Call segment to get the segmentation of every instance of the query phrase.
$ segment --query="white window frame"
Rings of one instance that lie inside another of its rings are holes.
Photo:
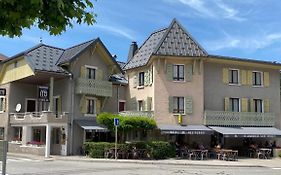
[[[253,77],[254,79],[253,74],[253,73],[257,72],[255,73],[260,73],[261,75],[261,85],[254,85],[253,82],[252,82],[252,87],[263,87],[264,85],[264,76],[262,71],[252,71],[252,81],[253,81]]]
[[[229,68],[228,71],[229,74],[230,71],[234,71],[237,70],[238,74],[238,83],[237,84],[233,83],[230,82],[230,80],[229,78],[228,84],[232,86],[240,86],[241,85],[240,80],[240,69],[233,68]],[[228,75],[228,76],[229,76],[230,75]]]
[[[35,101],[35,111],[33,112],[39,112],[37,111],[38,109],[38,102],[36,98],[25,98],[25,113],[27,113],[27,102],[28,100],[32,100]]]
[[[230,97],[229,100],[229,105],[230,105],[230,99],[238,99],[238,104],[239,102],[238,106],[239,110],[238,108],[238,112],[241,112],[241,98],[237,97]],[[229,111],[231,112],[235,112],[236,111]],[[229,106],[229,110],[230,110],[230,106]]]
[[[89,65],[85,65],[86,71],[86,76],[88,79],[87,68],[91,69],[95,69],[95,79],[94,80],[98,79],[97,78],[97,73],[98,67]]]
[[[255,98],[254,97],[253,101],[257,100],[261,100],[262,104],[262,112],[260,113],[264,113],[264,100],[263,99]],[[253,104],[255,105],[255,103]],[[258,111],[257,113],[259,113]],[[254,107],[255,107],[256,106],[254,106]]]
[[[186,75],[185,70],[186,72],[186,68],[185,64],[173,64],[172,67],[173,65],[173,70],[174,70],[174,66],[183,66],[184,68],[183,76],[184,74],[183,78],[184,77],[183,81],[178,80],[174,80],[174,71],[172,73],[173,82],[179,83],[182,82],[186,82]]]
[[[4,110],[4,106],[2,106],[2,110],[0,110],[0,113],[4,113],[5,109]],[[0,98],[4,98],[2,99],[6,100],[6,96],[0,96]],[[5,106],[7,106],[6,104]]]
[[[126,111],[126,100],[119,100],[118,103],[118,112],[121,112],[119,110],[119,106],[120,102],[124,102],[125,103],[124,107],[124,111]]]
[[[94,100],[94,114],[87,114],[89,113],[84,114],[84,116],[89,117],[96,117],[96,109],[97,105],[96,107],[97,102],[96,104],[97,98],[93,97],[87,97],[85,98],[86,100],[87,111],[85,112],[88,112],[88,100]]]

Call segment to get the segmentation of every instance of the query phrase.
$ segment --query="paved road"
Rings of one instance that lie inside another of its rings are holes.
[[[152,175],[152,174],[161,175],[207,175],[205,174],[212,175],[281,175],[281,168],[248,167],[235,167],[215,166],[181,165],[142,164],[132,163],[111,163],[95,162],[75,161],[49,160],[39,160],[24,158],[9,158],[7,166],[7,173],[10,175],[43,175],[47,174],[64,175],[78,175],[76,174],[87,175],[95,174],[102,175],[126,175],[124,174],[135,175],[147,174]]]

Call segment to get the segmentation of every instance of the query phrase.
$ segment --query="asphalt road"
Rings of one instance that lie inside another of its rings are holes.
[[[94,162],[76,161],[48,160],[37,160],[22,158],[9,158],[7,164],[7,175],[48,175],[52,174],[57,175],[75,175],[79,174],[84,175],[89,175],[93,174],[98,175],[139,175],[143,174],[154,175],[209,175],[281,175],[281,168],[250,167],[236,167],[214,166],[176,165],[150,164],[124,163],[111,163]]]

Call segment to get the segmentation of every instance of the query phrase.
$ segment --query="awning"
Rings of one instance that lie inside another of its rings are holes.
[[[263,137],[276,137],[281,136],[281,130],[278,129],[274,127],[209,127],[212,129],[222,134],[223,134],[224,137],[246,137],[250,138]]]
[[[109,131],[106,127],[98,125],[95,120],[75,120],[75,121],[79,126],[85,130],[89,131],[102,132],[109,132]]]
[[[158,127],[161,131],[162,134],[182,134],[199,135],[210,135],[214,132],[211,129],[203,125],[189,125],[185,126],[177,125],[166,125],[162,124],[164,125],[158,125]]]

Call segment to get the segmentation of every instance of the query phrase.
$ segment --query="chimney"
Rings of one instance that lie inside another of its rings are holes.
[[[138,46],[136,42],[134,41],[133,41],[130,46],[130,49],[129,50],[127,62],[129,62],[133,57],[138,49]]]

